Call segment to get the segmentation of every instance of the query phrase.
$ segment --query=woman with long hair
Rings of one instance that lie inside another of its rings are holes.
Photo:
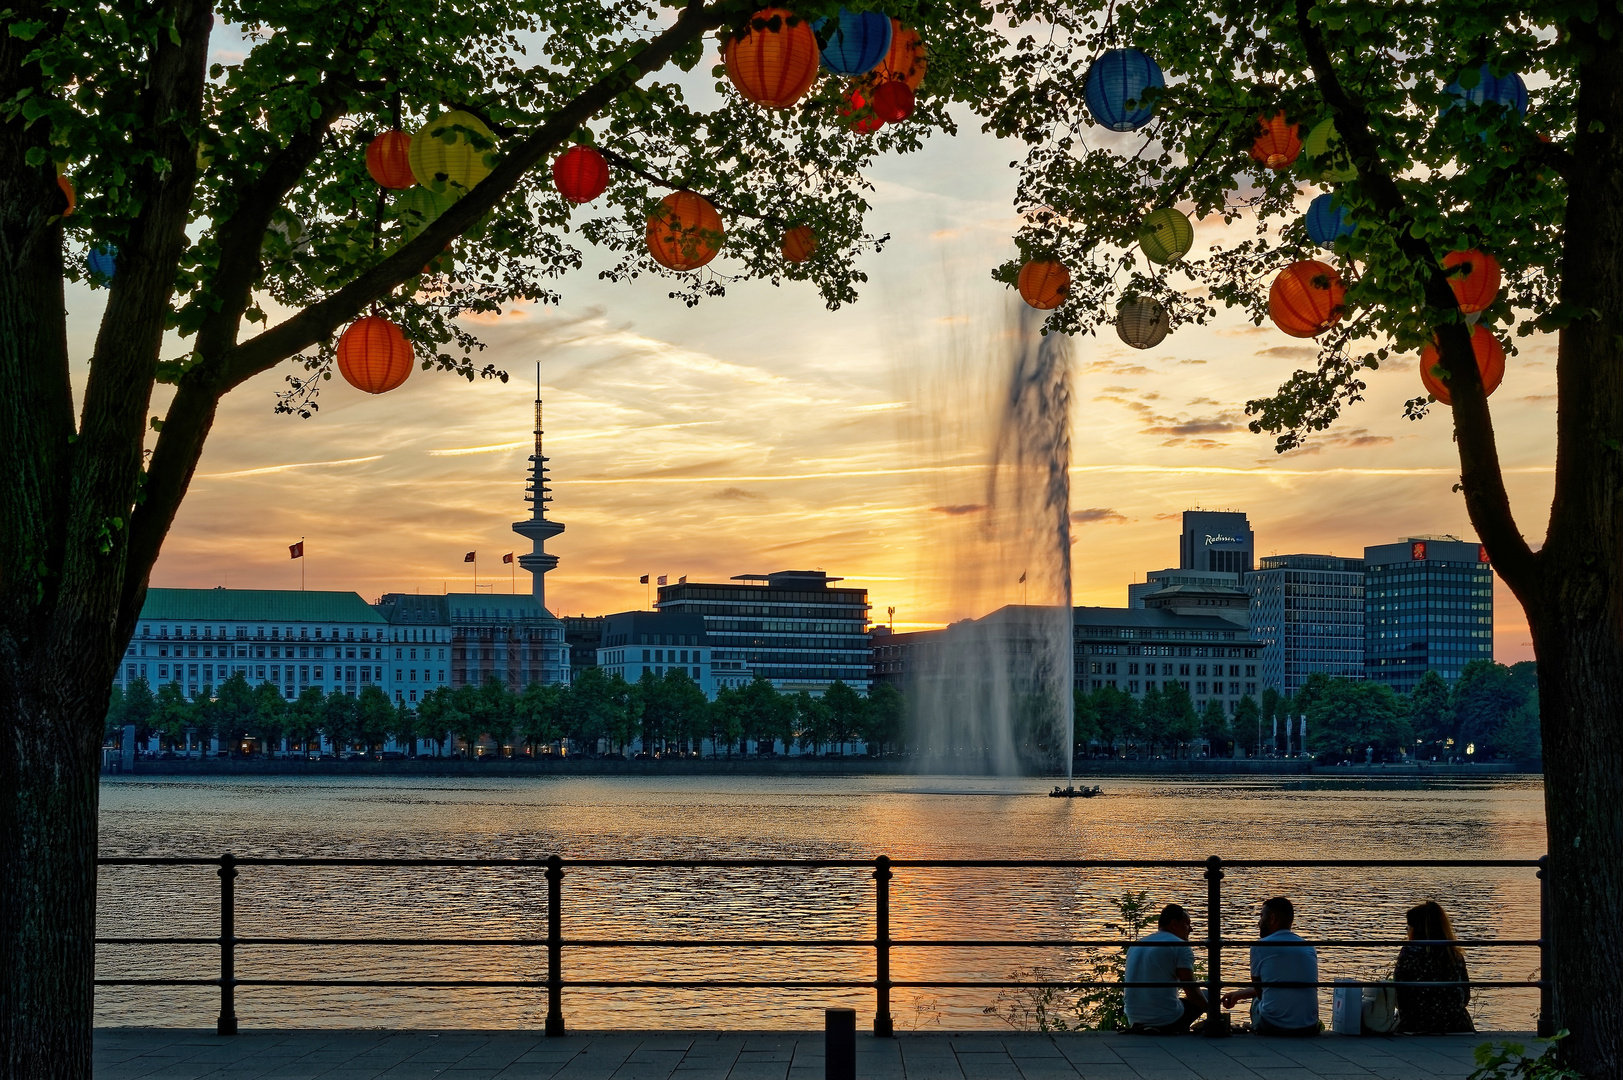
[[[1475,1028],[1468,1010],[1470,991],[1468,986],[1405,986],[1409,983],[1467,982],[1469,977],[1463,952],[1458,945],[1449,944],[1458,939],[1445,911],[1436,901],[1428,900],[1406,911],[1409,944],[1401,949],[1396,965],[1398,1030],[1405,1033],[1424,1034],[1474,1032]]]

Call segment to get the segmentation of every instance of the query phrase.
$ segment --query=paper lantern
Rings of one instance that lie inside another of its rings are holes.
[[[1285,114],[1280,112],[1270,116],[1258,117],[1255,127],[1255,137],[1249,155],[1273,171],[1283,170],[1293,164],[1303,148],[1298,124],[1287,122]]]
[[[1357,172],[1331,118],[1325,118],[1315,125],[1304,140],[1302,149],[1308,160],[1308,179],[1323,182],[1346,182],[1356,177]]]
[[[337,344],[337,362],[342,377],[354,387],[370,394],[381,394],[400,386],[410,376],[414,358],[412,346],[397,325],[384,317],[373,315],[358,319],[345,330]]]
[[[1115,324],[1119,338],[1125,343],[1136,349],[1152,348],[1166,338],[1171,328],[1170,315],[1164,306],[1152,298],[1128,296],[1118,304]]]
[[[1486,310],[1496,299],[1501,283],[1501,268],[1494,257],[1478,250],[1454,251],[1443,258],[1443,264],[1461,312],[1469,314]]]
[[[66,201],[66,207],[62,212],[60,216],[64,218],[72,215],[76,207],[76,192],[71,181],[62,170],[62,165],[58,162],[56,177],[58,187]]]
[[[899,20],[892,19],[892,37],[890,47],[878,70],[886,78],[904,81],[911,90],[918,91],[923,81],[927,67],[925,46],[916,30],[902,26]]]
[[[916,101],[913,91],[904,80],[891,80],[881,83],[872,93],[872,107],[875,114],[880,120],[887,122],[897,122],[907,119],[915,109]]]
[[[1107,50],[1089,66],[1084,85],[1084,98],[1095,123],[1115,131],[1137,130],[1147,124],[1153,115],[1153,104],[1145,101],[1146,91],[1164,89],[1165,81],[1159,66],[1143,51],[1128,48]]]
[[[1061,305],[1068,295],[1072,277],[1067,268],[1059,261],[1034,259],[1027,262],[1022,266],[1017,279],[1017,289],[1027,305],[1039,310],[1051,310]]]
[[[395,197],[392,205],[394,215],[401,221],[405,239],[409,240],[416,236],[455,202],[455,197],[449,193],[436,191],[428,187],[414,187]]]
[[[836,75],[854,76],[868,73],[886,59],[892,43],[892,20],[881,12],[852,12],[842,7],[835,18],[818,20],[814,27],[826,43],[820,52],[823,65]]]
[[[1337,240],[1353,234],[1358,226],[1348,217],[1346,208],[1330,193],[1323,193],[1313,199],[1304,218],[1307,233],[1314,243],[1322,247],[1332,247]]]
[[[1278,328],[1294,337],[1311,338],[1331,327],[1341,319],[1345,311],[1345,287],[1334,268],[1317,260],[1301,260],[1286,267],[1273,282],[1269,297],[1269,315]]]
[[[365,154],[366,167],[373,180],[386,190],[405,190],[417,184],[410,162],[412,138],[403,131],[393,130],[378,135],[368,143]]]
[[[261,246],[262,254],[272,261],[284,261],[308,251],[311,245],[308,228],[300,218],[288,211],[279,208],[275,211],[263,237]]]
[[[1137,238],[1146,257],[1153,263],[1160,265],[1175,262],[1191,250],[1194,236],[1193,226],[1187,216],[1173,208],[1162,208],[1153,211],[1144,218],[1139,227]]]
[[[764,8],[751,17],[743,32],[728,39],[724,47],[725,70],[731,82],[747,100],[771,109],[790,108],[805,95],[815,80],[819,62],[818,44],[810,24],[791,12],[780,8]]]
[[[1491,395],[1501,383],[1505,372],[1506,358],[1503,348],[1495,336],[1486,327],[1476,326],[1471,333],[1472,348],[1478,367],[1485,395]],[[1452,400],[1440,362],[1440,352],[1435,341],[1422,349],[1420,365],[1422,381],[1428,392],[1442,404],[1452,406]]]
[[[782,242],[782,254],[786,261],[797,264],[807,261],[816,250],[817,244],[815,234],[809,226],[801,225],[790,228],[785,232]]]
[[[839,108],[839,114],[850,130],[860,134],[869,134],[883,126],[884,120],[877,114],[862,87],[854,87],[846,93],[844,102]]]
[[[592,201],[606,189],[610,178],[607,163],[601,152],[590,146],[576,144],[554,160],[552,170],[556,187],[565,198],[577,205]]]
[[[1485,63],[1480,66],[1477,84],[1467,90],[1457,79],[1445,86],[1445,92],[1457,100],[1443,111],[1447,112],[1456,105],[1474,105],[1493,104],[1505,109],[1513,109],[1519,114],[1525,116],[1529,104],[1526,86],[1520,75],[1513,72],[1500,76],[1494,75],[1489,64]]]
[[[417,183],[439,192],[452,191],[459,195],[473,188],[488,175],[496,163],[495,136],[484,123],[469,113],[454,109],[428,122],[412,137],[409,150],[409,164]]]
[[[683,189],[665,197],[647,223],[646,240],[651,256],[662,265],[677,271],[693,270],[706,264],[717,255],[724,237],[723,223],[714,206],[702,196]]]
[[[118,250],[115,245],[108,243],[92,248],[87,252],[86,263],[91,275],[93,285],[104,282],[110,282],[116,274]]]

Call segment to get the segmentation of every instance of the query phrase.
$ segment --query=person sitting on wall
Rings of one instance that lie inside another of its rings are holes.
[[[1159,1035],[1186,1034],[1195,1020],[1207,1010],[1206,998],[1193,975],[1193,952],[1187,943],[1192,929],[1190,917],[1183,907],[1175,903],[1166,905],[1159,917],[1157,931],[1141,939],[1139,944],[1129,948],[1126,961],[1125,982],[1180,983],[1183,995],[1180,1003],[1179,986],[1145,987],[1127,987],[1124,992],[1125,1010],[1133,1033]],[[1177,943],[1160,945],[1149,944],[1156,942]]]
[[[1255,1034],[1267,1036],[1316,1036],[1320,1030],[1317,989],[1313,986],[1291,986],[1279,984],[1313,984],[1319,982],[1316,952],[1311,946],[1296,944],[1303,940],[1291,931],[1294,920],[1294,906],[1288,898],[1276,897],[1263,902],[1259,922],[1260,944],[1251,948],[1250,962],[1253,987],[1233,991],[1223,996],[1222,1005],[1232,1009],[1240,1000],[1257,999],[1252,1011],[1252,1029]]]
[[[1431,945],[1407,944],[1400,950],[1395,970],[1398,1030],[1405,1033],[1426,1034],[1475,1032],[1468,1009],[1470,990],[1468,986],[1405,986],[1417,982],[1468,982],[1469,976],[1463,952],[1457,945]],[[1406,916],[1409,940],[1444,942],[1456,940],[1456,935],[1445,911],[1436,901],[1429,900],[1408,910]]]

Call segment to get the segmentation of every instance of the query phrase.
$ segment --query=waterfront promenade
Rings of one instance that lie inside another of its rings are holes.
[[[825,1080],[822,1032],[587,1032],[553,1040],[531,1031],[450,1031],[312,1030],[248,1031],[233,1037],[175,1029],[100,1029],[95,1037],[96,1080],[530,1080]],[[1484,1033],[1463,1036],[1363,1038],[1329,1036],[1306,1040],[1265,1039],[1243,1035],[1227,1039],[1155,1038],[1093,1033],[1040,1034],[990,1031],[970,1033],[902,1033],[891,1039],[857,1036],[857,1080],[1309,1080],[1320,1077],[1336,1080],[1464,1080],[1472,1070],[1474,1048],[1489,1040],[1535,1041],[1525,1033]]]

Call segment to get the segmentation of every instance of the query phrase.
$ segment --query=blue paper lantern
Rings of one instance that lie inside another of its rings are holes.
[[[1117,131],[1130,131],[1143,127],[1152,117],[1154,107],[1143,100],[1146,91],[1152,88],[1163,89],[1165,85],[1163,74],[1154,60],[1141,50],[1128,48],[1107,50],[1090,65],[1085,79],[1084,94],[1087,106],[1095,121],[1105,127]]]
[[[91,273],[93,280],[110,281],[116,273],[118,251],[115,245],[103,244],[90,250],[86,256],[87,267]]]
[[[1325,193],[1318,196],[1311,202],[1304,219],[1307,233],[1312,240],[1321,247],[1331,248],[1337,240],[1352,235],[1357,227],[1347,214],[1346,207],[1337,201],[1331,193]]]
[[[882,12],[867,12],[853,13],[842,7],[834,20],[820,19],[813,25],[820,39],[826,38],[827,44],[821,51],[822,65],[837,75],[852,76],[865,74],[877,67],[887,56],[891,44],[893,29],[890,17]]]
[[[1445,86],[1445,92],[1457,99],[1457,103],[1477,105],[1492,103],[1507,109],[1514,109],[1524,117],[1529,106],[1527,89],[1521,76],[1513,72],[1500,76],[1494,76],[1488,63],[1484,63],[1480,69],[1478,82],[1474,87],[1466,89],[1457,80]]]

